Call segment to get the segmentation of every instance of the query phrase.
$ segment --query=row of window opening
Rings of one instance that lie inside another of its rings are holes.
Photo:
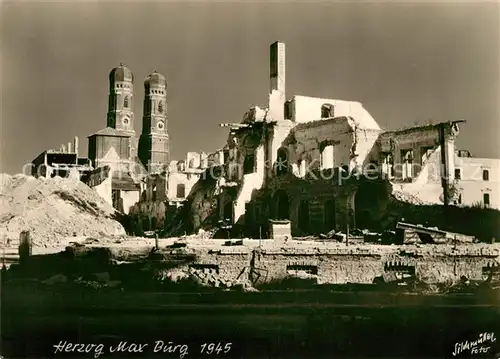
[[[454,174],[454,178],[457,180],[461,180],[462,178],[462,170],[459,168],[455,168]],[[482,180],[485,181],[489,181],[489,170],[485,169],[483,169],[482,174]]]

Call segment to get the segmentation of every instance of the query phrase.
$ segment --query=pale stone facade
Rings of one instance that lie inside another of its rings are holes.
[[[459,192],[459,196],[456,200],[456,205],[469,205],[467,206],[478,205],[496,209],[500,209],[500,159],[493,159],[469,157],[462,157],[457,154],[455,161],[455,171],[454,176],[459,178],[457,182]]]

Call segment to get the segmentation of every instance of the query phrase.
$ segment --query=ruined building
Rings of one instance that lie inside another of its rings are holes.
[[[207,157],[215,159],[195,166],[202,174],[190,193],[184,187],[183,196],[190,196],[190,210],[186,212],[195,230],[209,217],[240,224],[247,235],[255,237],[266,233],[269,218],[290,220],[293,234],[298,235],[344,229],[348,226],[360,228],[376,228],[383,225],[389,195],[393,192],[406,196],[418,198],[427,203],[447,204],[470,203],[483,200],[486,206],[500,206],[494,186],[484,186],[480,193],[469,193],[473,187],[460,173],[473,164],[498,172],[496,161],[464,157],[454,146],[461,121],[440,122],[391,131],[382,130],[373,117],[359,102],[301,96],[286,97],[285,43],[277,42],[270,47],[270,85],[269,102],[266,108],[253,107],[245,114],[242,122],[221,124],[230,129],[227,144],[219,151]],[[138,210],[148,223],[163,223],[166,217],[164,207],[149,212],[145,209],[165,200],[164,193],[178,185],[172,184],[161,189],[162,197],[149,196],[142,199],[142,210]],[[156,181],[151,181],[149,194],[158,186]]]
[[[87,174],[93,169],[89,159],[85,157],[79,157],[79,141],[78,137],[75,137],[73,143],[68,142],[67,147],[63,144],[59,150],[47,150],[41,153],[41,154],[31,161],[31,175],[37,177],[43,177],[48,178],[56,176],[65,177],[71,176],[80,177]]]
[[[349,227],[370,228],[383,226],[388,199],[391,194],[428,203],[462,206],[478,205],[500,209],[500,197],[498,186],[500,160],[474,158],[466,151],[459,151],[454,144],[462,121],[445,121],[389,131],[382,129],[360,102],[302,96],[286,97],[285,43],[275,42],[270,49],[270,79],[269,101],[265,108],[252,107],[245,113],[241,122],[220,124],[230,130],[227,143],[212,153],[189,152],[183,161],[170,160],[167,107],[167,85],[164,75],[154,72],[145,78],[142,134],[138,141],[134,128],[134,75],[122,64],[110,72],[107,127],[90,136],[88,158],[79,158],[76,149],[44,152],[34,161],[35,167],[50,166],[50,171],[34,171],[50,175],[63,162],[75,168],[83,181],[93,187],[120,211],[138,216],[144,229],[162,228],[183,206],[187,206],[185,213],[194,230],[208,220],[226,220],[243,228],[248,235],[256,236],[265,235],[269,219],[290,219],[293,233],[297,235],[345,229]]]

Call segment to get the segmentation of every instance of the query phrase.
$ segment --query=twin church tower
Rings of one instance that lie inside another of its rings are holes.
[[[142,133],[138,142],[134,127],[134,76],[130,69],[121,64],[109,73],[109,94],[107,120],[107,127],[89,137],[89,158],[93,163],[95,168],[108,165],[116,170],[128,172],[133,171],[131,167],[139,161],[144,165],[149,172],[159,172],[167,167],[170,159],[169,148],[169,138],[167,130],[167,86],[165,77],[155,71],[144,80],[144,96]]]

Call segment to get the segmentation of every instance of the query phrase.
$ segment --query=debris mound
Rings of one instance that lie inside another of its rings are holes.
[[[84,236],[96,236],[94,237],[125,235],[125,230],[119,222],[114,220],[115,210],[95,191],[77,179],[56,177],[48,179],[42,178],[36,178],[20,174],[12,176],[7,174],[0,174],[0,239],[4,244],[8,241],[17,240],[21,231],[29,230],[35,246],[51,247],[63,244],[67,237]]]
[[[411,193],[403,191],[394,190],[391,195],[397,200],[408,203],[416,205],[422,205],[431,204],[428,202],[424,201],[417,196]]]

